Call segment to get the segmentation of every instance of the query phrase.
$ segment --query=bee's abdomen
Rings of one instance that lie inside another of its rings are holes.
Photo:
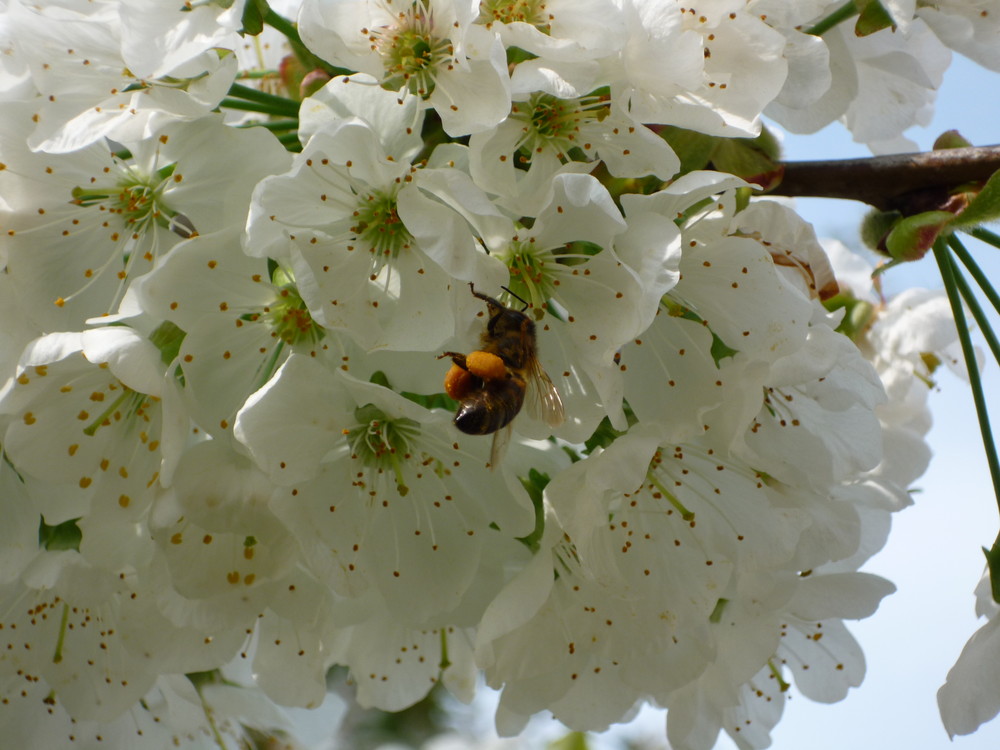
[[[490,381],[486,381],[481,389],[477,390],[461,401],[453,421],[458,429],[467,434],[478,435],[493,433],[507,425],[520,411],[524,400],[525,384],[515,377]]]

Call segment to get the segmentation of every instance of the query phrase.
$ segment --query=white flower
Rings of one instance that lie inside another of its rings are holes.
[[[932,3],[921,0],[916,10],[917,17],[925,21],[938,38],[950,48],[963,54],[983,66],[995,71],[1000,70],[1000,17],[992,0],[936,0]]]
[[[264,471],[280,486],[270,507],[293,530],[314,573],[338,594],[360,601],[377,593],[395,620],[413,627],[438,627],[457,611],[470,608],[477,619],[486,589],[473,586],[491,557],[506,558],[527,552],[513,539],[531,533],[535,516],[523,491],[507,472],[491,472],[487,467],[488,440],[458,435],[447,413],[428,411],[381,386],[356,380],[340,371],[330,371],[311,358],[294,354],[267,386],[252,397],[237,417],[235,433]]]
[[[995,668],[1000,655],[1000,607],[993,601],[989,573],[986,572],[976,587],[976,612],[979,617],[986,617],[987,621],[972,636],[964,647],[955,664],[949,671],[945,682],[937,692],[937,700],[943,724],[950,738],[973,733],[984,723],[994,718],[1000,711],[1000,677]]]
[[[344,628],[339,634],[333,649],[337,662],[349,667],[352,682],[357,686],[356,700],[361,707],[374,707],[384,711],[401,711],[422,699],[440,680],[452,695],[466,703],[472,699],[476,680],[477,666],[474,662],[469,632],[459,628],[445,626],[418,630],[407,626],[389,611],[369,608],[365,622]]]
[[[107,145],[95,144],[71,154],[34,154],[25,149],[23,137],[30,125],[31,107],[8,104],[0,143],[7,169],[0,171],[0,188],[13,197],[0,215],[4,224],[8,272],[18,280],[14,291],[21,297],[23,313],[46,330],[76,330],[85,318],[115,312],[129,280],[146,272],[183,237],[195,232],[208,233],[225,227],[242,226],[253,185],[265,175],[285,169],[290,157],[271,135],[258,129],[239,130],[225,126],[219,117],[206,117],[195,122],[169,124],[154,138],[131,143],[129,154],[114,154]],[[242,158],[247,149],[256,154],[254,159]]]
[[[22,474],[46,482],[36,500],[50,525],[87,515],[96,503],[132,520],[150,503],[149,485],[156,483],[161,464],[161,411],[159,399],[162,392],[163,366],[154,346],[129,328],[115,326],[76,334],[68,333],[50,334],[31,343],[22,355],[15,377],[0,391],[0,410],[12,416],[3,438],[4,451]]]
[[[545,93],[532,93],[513,103],[510,116],[494,129],[470,137],[470,171],[477,184],[498,196],[498,202],[516,215],[530,215],[544,198],[550,180],[560,171],[585,171],[584,163],[569,161],[572,157],[602,160],[612,175],[622,177],[654,175],[664,180],[671,178],[679,168],[679,161],[665,140],[637,121],[611,110],[599,96],[583,96],[571,99],[561,98]]]
[[[474,23],[478,10],[477,0],[341,0],[305,0],[299,16],[299,26],[303,39],[310,49],[326,60],[374,76],[388,91],[406,90],[421,97],[437,111],[448,135],[459,136],[491,128],[507,116],[510,104],[510,85],[503,45],[497,35]]]
[[[88,563],[80,553],[70,550],[40,552],[20,581],[4,586],[0,595],[4,614],[3,645],[0,664],[6,676],[20,675],[19,680],[26,684],[41,679],[55,694],[48,697],[63,705],[74,719],[112,722],[142,697],[162,672],[214,668],[230,658],[244,634],[236,632],[237,639],[206,637],[206,633],[175,628],[156,607],[156,594],[134,573],[110,573]]]
[[[197,236],[181,243],[155,270],[133,284],[131,291],[138,306],[156,319],[169,321],[178,327],[172,331],[176,360],[184,379],[183,393],[200,428],[217,437],[229,435],[236,413],[249,395],[262,386],[294,348],[332,357],[341,354],[337,342],[323,332],[311,318],[292,277],[279,268],[271,279],[266,262],[242,253],[239,230],[231,229]]]
[[[623,3],[628,38],[621,46],[620,57],[608,71],[615,104],[640,122],[670,124],[718,136],[755,136],[760,132],[760,113],[782,88],[788,66],[783,56],[785,38],[740,4],[719,0],[699,3],[697,9],[686,10],[673,0],[627,1]]]
[[[166,76],[188,61],[213,48],[237,49],[246,0],[215,3],[192,3],[187,6],[166,5],[156,0],[127,0],[120,4],[122,57],[130,70],[137,78],[154,79]]]
[[[626,399],[640,420],[659,423],[672,429],[671,440],[679,442],[707,432],[709,439],[722,448],[742,434],[760,408],[768,370],[774,361],[801,348],[812,312],[808,298],[777,270],[770,250],[762,242],[736,231],[732,190],[740,183],[733,178],[712,177],[712,173],[695,173],[648,197],[626,196],[623,202],[630,219],[641,211],[654,211],[665,217],[684,216],[700,203],[716,194],[720,197],[687,217],[681,231],[680,280],[664,299],[652,324],[621,350]]]
[[[298,288],[314,319],[326,328],[345,331],[364,349],[432,350],[439,348],[455,329],[452,305],[441,303],[456,294],[449,290],[455,278],[492,288],[503,282],[502,266],[482,251],[482,236],[490,240],[509,233],[510,220],[500,214],[465,174],[448,161],[434,162],[422,169],[405,161],[412,139],[392,135],[387,142],[405,154],[401,161],[384,146],[379,133],[368,122],[379,122],[378,112],[371,106],[365,120],[355,116],[340,119],[330,106],[310,105],[308,109],[328,125],[319,125],[289,173],[265,179],[256,190],[247,225],[246,247],[251,254],[290,258]],[[327,87],[335,96],[344,85],[335,80]],[[411,97],[408,106],[412,114],[416,104]]]
[[[841,25],[826,32],[822,37],[829,49],[832,80],[829,88],[818,101],[805,101],[805,107],[790,101],[773,102],[765,112],[794,133],[812,133],[836,119],[841,119],[857,141],[871,145],[890,144],[912,125],[925,122],[929,117],[935,93],[950,62],[950,54],[921,21],[915,21],[906,35],[887,29],[859,38]]]
[[[189,120],[204,116],[216,107],[230,87],[236,72],[236,55],[221,56],[212,49],[187,59],[155,78],[131,72],[121,50],[122,26],[117,3],[101,2],[84,9],[72,3],[32,5],[12,0],[9,13],[14,43],[27,60],[40,96],[35,102],[37,126],[27,140],[30,149],[58,153],[70,152],[109,137],[122,143],[150,137],[167,123],[180,119]]]

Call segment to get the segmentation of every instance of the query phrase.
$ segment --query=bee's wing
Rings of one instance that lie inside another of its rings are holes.
[[[493,437],[490,458],[490,469],[495,471],[501,462],[512,435],[512,423],[506,425],[493,433]]]
[[[547,374],[536,360],[529,369],[529,374],[525,398],[528,414],[534,419],[541,421],[553,429],[561,425],[565,420],[565,410],[558,391]]]

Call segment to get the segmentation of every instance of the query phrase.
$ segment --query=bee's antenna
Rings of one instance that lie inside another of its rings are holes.
[[[501,288],[505,291],[512,297],[520,301],[524,304],[524,309],[523,307],[521,313],[529,306],[527,302],[522,298],[507,287],[502,285]]]

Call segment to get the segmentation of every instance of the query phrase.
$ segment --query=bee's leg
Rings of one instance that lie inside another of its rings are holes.
[[[449,351],[437,356],[438,360],[449,356],[456,365],[464,370],[468,370],[466,354],[463,354]]]

